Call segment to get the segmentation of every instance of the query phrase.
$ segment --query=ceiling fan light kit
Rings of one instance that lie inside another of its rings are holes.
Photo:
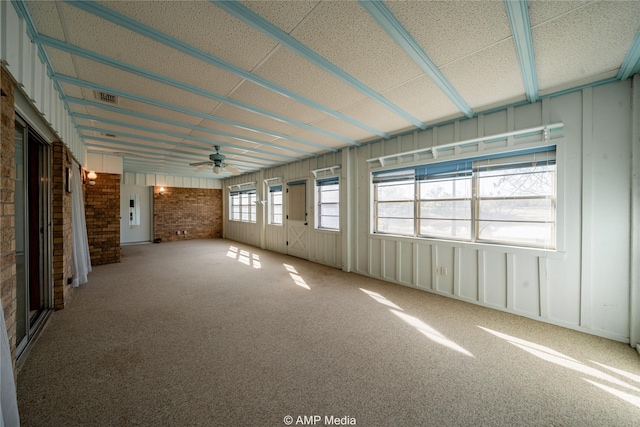
[[[216,153],[209,155],[210,161],[200,162],[188,164],[191,166],[197,166],[194,172],[198,173],[206,169],[207,166],[213,165],[213,173],[218,174],[222,173],[223,169],[230,172],[232,174],[236,175],[240,174],[240,171],[234,167],[224,162],[226,157],[219,152],[221,147],[218,145],[214,146]]]

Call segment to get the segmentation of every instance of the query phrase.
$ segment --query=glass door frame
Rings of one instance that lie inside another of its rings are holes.
[[[16,274],[16,293],[20,292],[19,287],[24,287],[24,296],[23,301],[25,333],[22,337],[16,336],[16,358],[26,355],[29,345],[40,331],[53,306],[52,221],[51,156],[51,145],[44,140],[28,123],[16,114],[15,121],[23,128],[22,143],[22,166],[21,170],[15,165],[16,178],[18,173],[22,173],[22,180],[16,179],[16,192],[22,191],[24,195],[22,202],[22,220],[24,231],[16,230],[16,244],[19,237],[18,232],[23,233],[24,241],[24,277],[23,284],[19,282]],[[40,277],[39,290],[39,309],[33,318],[31,315],[30,303],[31,299],[29,266],[32,261],[37,263]],[[37,260],[32,260],[30,250],[30,237],[29,212],[33,209],[37,209],[39,233],[38,243],[40,256]],[[37,200],[39,206],[30,206],[29,185],[29,175],[34,167],[37,169],[39,179]],[[38,144],[37,150],[39,155],[37,159],[30,159],[30,144]],[[14,209],[16,217],[21,209]],[[23,189],[17,189],[20,182]],[[16,316],[20,311],[17,306]],[[14,137],[14,144],[18,142]],[[16,323],[21,321],[16,318]]]

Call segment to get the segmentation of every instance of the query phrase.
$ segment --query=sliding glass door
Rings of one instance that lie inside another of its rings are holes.
[[[16,328],[17,356],[21,354],[38,329],[52,304],[51,245],[51,212],[50,147],[18,117],[15,124],[15,228],[16,250],[16,295],[17,299],[16,316]]]

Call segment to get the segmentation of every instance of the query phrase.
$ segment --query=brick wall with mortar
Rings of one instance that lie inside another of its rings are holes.
[[[94,185],[85,184],[85,211],[89,249],[92,266],[121,262],[120,251],[120,174],[99,173]]]
[[[206,189],[166,187],[163,196],[159,192],[160,187],[154,187],[154,197],[153,210],[154,226],[153,234],[154,238],[160,238],[164,241],[171,241],[204,238],[216,238],[222,236],[222,189]],[[179,230],[181,234],[177,234]]]
[[[73,169],[73,162],[70,150],[62,142],[54,142],[52,149],[52,202],[53,236],[53,269],[54,309],[64,309],[70,300],[73,288],[71,284],[67,284],[69,278],[73,277],[72,260],[73,255],[72,218],[72,194],[66,191],[67,179],[67,169]]]
[[[16,300],[17,294],[16,285],[15,238],[15,168],[14,145],[15,118],[14,105],[14,83],[12,78],[4,68],[0,68],[0,116],[1,120],[0,137],[0,268],[0,293],[14,366],[15,370],[16,340]]]

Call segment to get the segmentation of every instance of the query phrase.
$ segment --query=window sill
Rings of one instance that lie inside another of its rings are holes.
[[[377,240],[387,240],[404,241],[414,243],[420,243],[433,246],[442,246],[454,248],[462,248],[495,252],[516,254],[546,258],[557,259],[565,259],[567,252],[556,249],[547,249],[531,247],[514,246],[503,244],[473,242],[439,239],[434,238],[418,237],[389,234],[380,234],[370,233],[369,238]]]

